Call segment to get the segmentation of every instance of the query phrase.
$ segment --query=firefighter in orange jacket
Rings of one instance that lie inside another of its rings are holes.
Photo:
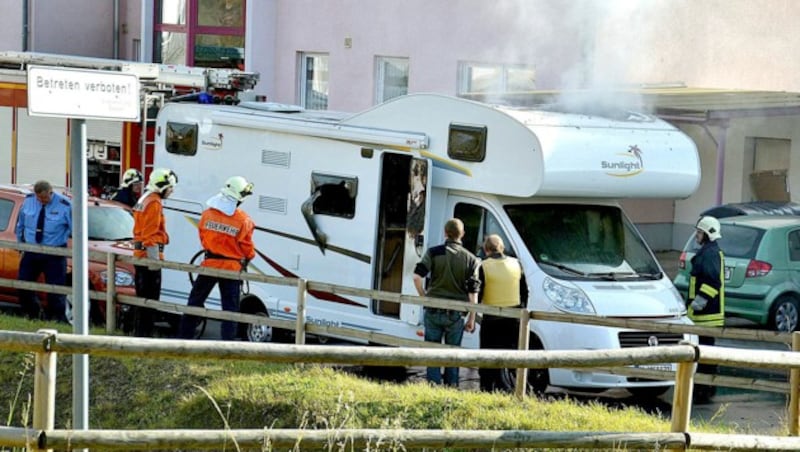
[[[238,208],[246,196],[252,194],[253,184],[248,182],[244,177],[236,176],[229,178],[219,193],[207,201],[208,208],[202,213],[198,226],[200,240],[205,252],[205,258],[201,265],[205,267],[233,271],[245,271],[249,262],[255,255],[255,249],[252,238],[254,230],[254,223],[248,214]],[[203,307],[206,299],[215,285],[219,285],[221,303],[223,311],[238,312],[241,287],[241,280],[231,279],[200,274],[195,281],[188,299],[188,306]],[[182,339],[193,339],[198,320],[196,316],[184,315],[181,321],[179,334]],[[221,327],[221,340],[235,340],[237,335],[237,323],[232,321],[223,321]]]
[[[165,168],[156,168],[151,174],[145,191],[134,206],[134,257],[163,260],[163,250],[165,245],[169,243],[169,238],[165,226],[165,220],[163,212],[162,200],[169,197],[178,181],[177,176],[173,171]],[[137,297],[158,300],[160,296],[161,286],[161,270],[159,266],[151,268],[147,265],[135,265],[135,285]],[[151,337],[153,330],[153,310],[146,308],[136,307],[134,311],[134,335],[141,337]]]

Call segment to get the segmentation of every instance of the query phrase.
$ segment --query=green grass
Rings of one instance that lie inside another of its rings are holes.
[[[349,428],[472,429],[622,432],[669,432],[669,420],[647,414],[636,408],[615,409],[598,402],[577,403],[568,399],[544,400],[531,397],[521,402],[509,395],[433,387],[423,383],[396,384],[366,380],[325,366],[313,365],[300,366],[218,360],[201,361],[90,357],[90,424],[92,428],[113,429],[158,429],[291,428],[326,429]],[[0,398],[7,425],[30,426],[26,404],[33,387],[32,354],[0,351],[0,377],[6,384],[0,386]],[[72,358],[60,354],[57,371],[56,429],[71,426],[71,401]],[[0,314],[0,330],[33,331],[54,326]],[[733,432],[731,428],[703,424],[692,426],[691,431]],[[58,326],[59,331],[71,333],[71,326]],[[105,334],[99,328],[91,334]]]

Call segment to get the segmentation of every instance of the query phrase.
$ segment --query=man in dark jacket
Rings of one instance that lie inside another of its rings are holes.
[[[687,300],[689,317],[697,326],[714,327],[724,327],[724,255],[717,242],[721,237],[719,220],[710,216],[704,216],[697,221],[695,240],[702,247],[691,260],[691,267],[688,296]],[[716,393],[716,386],[695,385],[694,396],[696,402],[706,402]],[[705,374],[716,374],[716,365],[701,365],[698,366],[698,372]],[[714,337],[699,336],[700,345],[715,345]]]
[[[421,260],[416,266],[413,277],[415,286],[420,296],[451,299],[477,304],[480,285],[479,274],[480,261],[469,251],[462,246],[461,240],[464,235],[464,226],[461,220],[454,218],[447,221],[444,230],[446,238],[445,243],[428,249]],[[460,346],[464,330],[471,333],[475,327],[475,311],[469,312],[465,323],[462,311],[425,307],[424,312],[425,341],[439,343],[443,342],[448,345]],[[444,384],[457,387],[459,382],[459,367],[446,367],[444,374]],[[427,381],[436,384],[442,384],[442,373],[440,367],[427,367]],[[426,291],[424,280],[430,273],[430,282]]]

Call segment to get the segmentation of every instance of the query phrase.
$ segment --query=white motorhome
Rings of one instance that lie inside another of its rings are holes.
[[[508,252],[521,260],[530,290],[528,309],[689,324],[682,299],[633,224],[621,210],[616,198],[686,198],[699,184],[699,161],[695,144],[680,131],[653,116],[620,112],[615,116],[528,110],[494,106],[440,95],[419,94],[400,97],[355,115],[306,111],[287,105],[248,103],[237,106],[168,103],[158,115],[155,165],[174,169],[181,179],[172,197],[165,203],[171,242],[166,249],[167,260],[189,262],[200,249],[195,226],[206,200],[217,192],[228,176],[241,175],[255,183],[255,194],[241,205],[256,222],[255,242],[259,254],[253,264],[265,273],[415,295],[412,273],[426,247],[443,242],[443,224],[453,216],[465,221],[464,246],[478,254],[484,236],[493,232],[503,236]],[[417,340],[424,338],[421,307],[313,291],[308,296],[307,317],[310,322],[374,331]],[[678,343],[684,335],[541,321],[531,322],[531,349],[600,349]],[[554,369],[530,373],[529,385],[541,391],[549,384],[565,387],[596,388],[624,387],[646,394],[668,390],[669,382],[644,380],[598,372]],[[240,310],[282,319],[295,319],[296,289],[251,283]],[[186,273],[164,271],[162,299],[185,304],[191,286]],[[245,333],[250,341],[271,340],[272,329],[250,325]],[[477,347],[477,334],[465,334],[464,346]]]

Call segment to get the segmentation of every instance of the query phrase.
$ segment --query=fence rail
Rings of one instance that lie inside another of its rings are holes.
[[[262,445],[265,437],[278,431],[289,445],[305,440],[304,447],[316,447],[315,436],[304,430],[206,431],[209,446],[202,446],[191,441],[207,441],[194,430],[190,438],[164,431],[143,432],[71,431],[54,429],[55,361],[58,353],[115,356],[131,355],[161,358],[257,360],[290,363],[305,362],[374,365],[437,365],[475,367],[518,368],[517,396],[524,397],[525,372],[531,368],[598,368],[621,374],[675,380],[671,434],[643,434],[580,432],[491,431],[479,438],[467,432],[454,437],[450,432],[434,431],[428,436],[393,430],[351,430],[352,441],[371,441],[369,434],[402,435],[405,447],[485,447],[487,440],[497,447],[616,447],[635,447],[644,444],[649,447],[737,448],[799,449],[798,439],[764,436],[691,434],[687,433],[696,362],[777,369],[791,368],[789,416],[789,433],[797,437],[800,376],[800,354],[795,352],[761,351],[757,354],[747,351],[714,347],[683,345],[583,351],[528,351],[528,320],[541,320],[579,323],[620,328],[794,344],[792,350],[800,350],[800,336],[768,331],[704,327],[642,320],[528,311],[524,309],[471,305],[456,301],[361,289],[299,279],[222,271],[187,264],[104,254],[111,272],[118,261],[157,266],[193,273],[297,287],[297,321],[277,320],[261,316],[196,308],[118,294],[112,281],[105,292],[90,291],[89,298],[107,301],[108,330],[113,331],[116,302],[166,311],[295,330],[297,343],[293,345],[194,341],[58,334],[53,331],[34,333],[0,332],[0,349],[22,352],[33,351],[37,357],[34,387],[34,430],[0,429],[0,444],[15,446],[21,441],[31,444],[32,439],[42,449],[64,446],[69,440],[72,447],[98,446],[110,449],[141,447],[144,440],[149,446],[161,445],[161,441],[176,441],[183,447],[216,447],[240,434],[243,442],[259,440]],[[339,327],[305,324],[305,295],[310,289],[395,302],[520,318],[519,350],[467,350]],[[306,333],[329,335],[407,348],[344,347],[304,345]],[[786,392],[786,385],[741,378],[698,375],[699,382]],[[44,284],[0,279],[0,285],[30,290],[71,293],[71,288]],[[0,241],[1,247],[69,256],[69,250]],[[662,363],[678,363],[678,372],[664,372],[627,367]]]
[[[727,363],[746,366],[800,369],[800,354],[794,352],[764,351],[754,354],[727,348],[684,344],[667,346],[585,351],[508,351],[351,346],[241,343],[65,334],[50,330],[35,332],[0,331],[0,349],[36,353],[33,415],[34,429],[0,428],[0,444],[7,446],[35,445],[37,449],[97,447],[107,450],[120,450],[147,447],[190,447],[216,449],[235,442],[241,446],[271,445],[275,447],[301,446],[305,449],[325,447],[334,438],[360,448],[372,445],[377,441],[396,441],[408,449],[426,447],[491,447],[663,448],[791,450],[800,446],[800,439],[760,435],[711,435],[687,433],[695,363]],[[422,365],[537,368],[563,366],[583,368],[607,365],[612,366],[672,362],[678,362],[673,403],[671,433],[498,431],[382,430],[270,430],[154,430],[138,431],[116,430],[89,430],[75,431],[54,428],[56,368],[55,363],[58,354],[85,354],[96,356],[197,359],[228,359],[288,363],[327,363],[377,365]]]

